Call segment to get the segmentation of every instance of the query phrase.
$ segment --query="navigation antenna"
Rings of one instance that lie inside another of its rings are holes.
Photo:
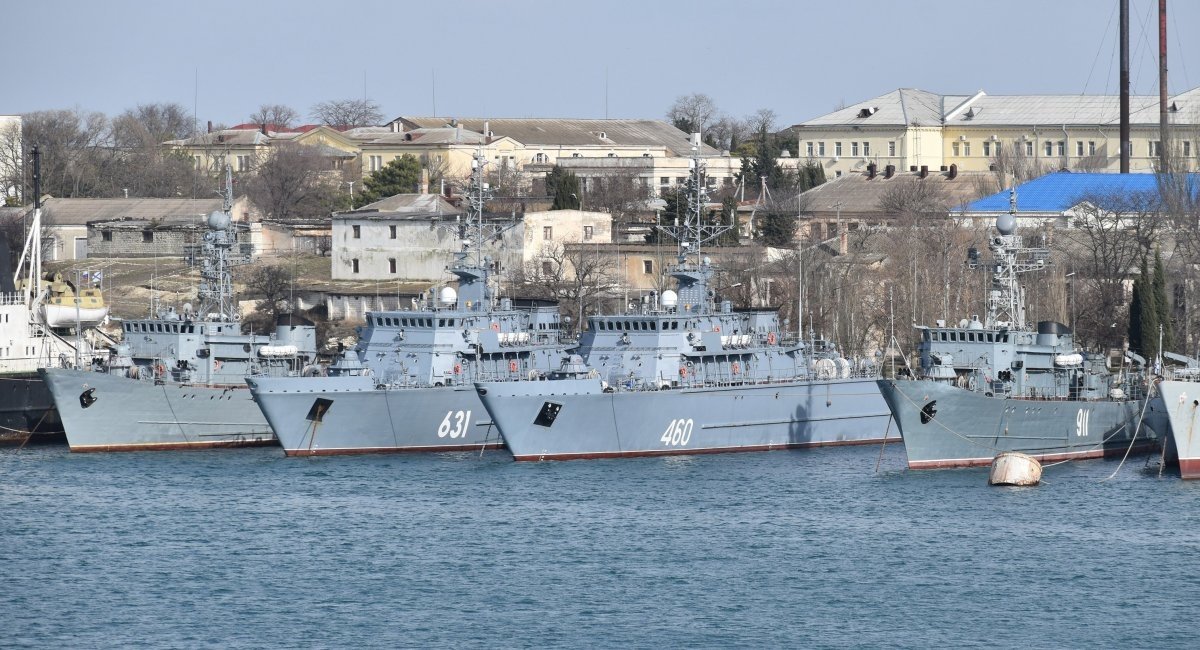
[[[997,217],[995,226],[999,234],[990,240],[989,247],[995,263],[989,267],[992,272],[992,285],[987,302],[988,312],[985,326],[989,328],[1009,328],[1017,330],[1026,330],[1025,292],[1019,281],[1019,274],[1046,269],[1051,264],[1049,248],[1026,247],[1020,235],[1013,234],[1016,230],[1017,196],[1015,187],[1010,189],[1010,211]],[[968,267],[973,269],[981,267],[978,251],[973,248],[968,251]]]
[[[199,314],[203,317],[216,313],[221,321],[238,322],[240,316],[234,304],[231,268],[233,264],[231,252],[237,241],[237,228],[232,219],[233,191],[231,166],[226,165],[223,210],[210,213],[205,221],[210,231],[205,233],[200,248],[201,258],[200,283],[198,291],[200,306]]]

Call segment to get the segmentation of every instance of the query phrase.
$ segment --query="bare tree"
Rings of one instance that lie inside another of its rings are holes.
[[[42,192],[59,197],[103,196],[105,174],[114,157],[110,139],[109,119],[102,113],[75,109],[40,111],[23,115],[23,137],[26,148],[38,145],[42,153]],[[25,186],[32,189],[28,177]]]
[[[778,118],[776,112],[768,108],[760,108],[744,120],[747,130],[752,133],[757,133],[763,131],[770,133],[775,133]]]
[[[300,117],[299,113],[290,107],[282,104],[264,104],[248,117],[250,122],[256,124],[264,124],[279,130],[290,128]]]
[[[718,149],[725,151],[734,151],[746,140],[750,131],[744,122],[726,115],[722,115],[710,124],[704,135],[705,140]]]
[[[577,329],[581,329],[587,315],[606,311],[606,304],[616,297],[617,274],[612,264],[611,256],[607,255],[597,246],[586,244],[555,244],[544,247],[540,255],[510,276],[510,281],[526,296],[557,300],[563,313],[574,320]]]
[[[194,132],[193,120],[185,108],[178,104],[145,104],[124,112],[111,122],[111,138],[115,153],[110,175],[104,181],[103,194],[111,196],[125,195],[151,197],[194,196],[200,189],[201,178],[190,157],[185,152],[163,149],[164,141],[186,138]]]
[[[3,192],[4,202],[10,205],[20,205],[24,202],[26,195],[25,189],[24,168],[25,155],[21,124],[12,121],[0,128],[0,192]]]
[[[1090,194],[1079,198],[1072,228],[1061,231],[1056,238],[1060,249],[1082,277],[1081,288],[1075,289],[1077,330],[1082,340],[1089,345],[1118,346],[1125,332],[1127,323],[1126,285],[1157,238],[1164,224],[1160,216],[1162,202],[1157,192]]]
[[[998,187],[996,191],[1040,177],[1053,170],[1051,165],[1027,153],[1027,142],[1013,142],[1011,146],[1004,146],[1000,143],[996,143],[995,153],[990,162],[991,169],[996,173],[998,180]]]
[[[666,117],[678,128],[688,133],[705,132],[718,113],[715,101],[708,95],[701,93],[695,93],[688,95],[682,95],[678,97],[666,113]]]
[[[254,175],[247,184],[246,191],[251,201],[269,216],[276,219],[299,218],[314,218],[326,216],[332,211],[346,206],[349,197],[339,189],[339,176],[330,170],[329,162],[316,148],[292,143],[283,143],[272,147],[271,151],[256,162]]]
[[[638,214],[647,211],[646,201],[653,197],[652,188],[642,184],[641,179],[629,172],[614,172],[606,175],[590,177],[588,187],[583,200],[583,208],[605,211],[611,214],[615,226],[625,226]]]
[[[317,103],[312,109],[312,117],[323,124],[338,129],[344,129],[378,124],[384,120],[383,115],[378,104],[372,100],[366,99],[345,99],[341,100],[333,100]]]

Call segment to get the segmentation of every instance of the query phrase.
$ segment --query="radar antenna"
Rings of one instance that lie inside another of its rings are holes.
[[[1019,281],[1019,274],[1043,270],[1051,264],[1050,251],[1043,247],[1026,247],[1021,236],[1016,234],[1017,191],[1013,187],[1010,191],[1010,210],[996,219],[996,229],[999,234],[992,237],[989,246],[994,262],[989,268],[992,274],[992,284],[987,301],[988,311],[985,326],[989,328],[1010,328],[1016,330],[1027,330],[1025,292]],[[968,268],[980,268],[978,253],[972,249],[968,254]]]
[[[241,318],[235,305],[231,269],[234,263],[231,252],[237,242],[237,228],[232,219],[233,191],[231,166],[226,165],[225,186],[223,193],[223,211],[210,213],[206,219],[207,230],[199,247],[201,281],[198,290],[198,297],[200,304],[200,314],[205,317],[215,313],[222,321],[237,322]]]

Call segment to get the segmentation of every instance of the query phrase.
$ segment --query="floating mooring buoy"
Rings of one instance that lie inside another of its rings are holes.
[[[1042,476],[1042,467],[1039,461],[1030,455],[1018,452],[1002,452],[994,457],[989,477],[989,485],[1012,486],[1033,486],[1039,484]]]

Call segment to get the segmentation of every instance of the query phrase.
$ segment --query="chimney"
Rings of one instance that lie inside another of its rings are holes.
[[[923,179],[927,177],[929,172],[927,164],[920,166],[919,176]]]
[[[207,133],[211,134],[213,129],[213,125],[211,120],[210,119],[207,123]]]
[[[483,134],[485,137],[485,143],[490,143],[491,138],[491,134],[489,121],[485,121],[483,128]]]
[[[875,179],[877,167],[875,163],[869,163],[867,167],[868,179]]]
[[[885,179],[891,179],[895,172],[895,165],[891,164],[885,165],[884,176]]]
[[[456,143],[460,143],[462,140],[462,136],[463,128],[461,124],[455,124],[455,133]]]
[[[420,177],[419,194],[426,195],[429,193],[429,174],[427,169],[422,169],[421,172]]]
[[[839,233],[839,255],[848,255],[848,233],[844,230]]]
[[[948,180],[953,180],[957,177],[958,171],[957,164],[951,164],[949,167]]]

